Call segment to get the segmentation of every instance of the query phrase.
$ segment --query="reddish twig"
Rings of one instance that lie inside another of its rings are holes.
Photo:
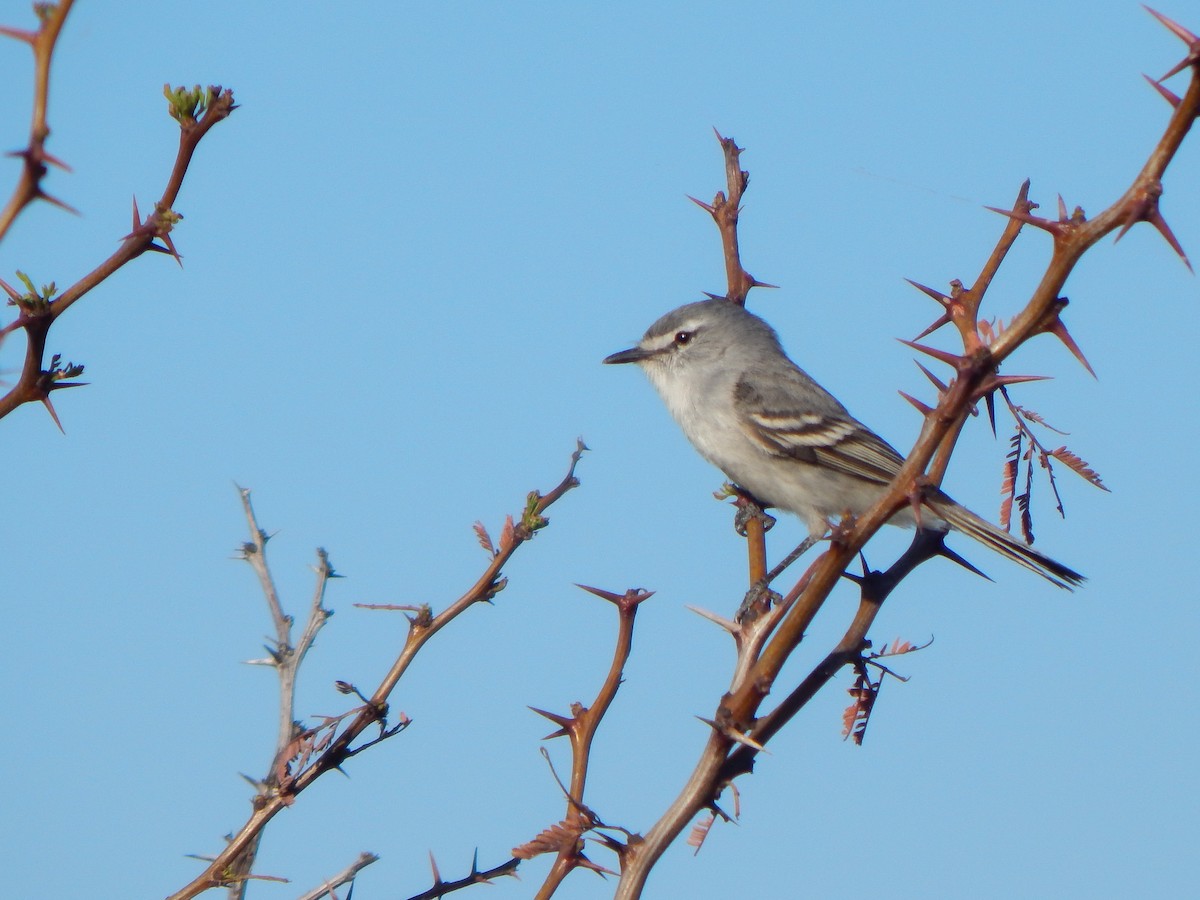
[[[699,206],[709,212],[717,226],[721,237],[727,278],[727,289],[726,298],[743,307],[751,287],[775,287],[755,279],[743,266],[741,261],[737,226],[741,208],[742,197],[749,182],[749,173],[740,167],[740,155],[743,151],[732,138],[725,137],[713,129],[723,151],[725,164],[726,190],[717,192],[711,204],[692,197],[688,198]]]
[[[565,716],[535,708],[534,711],[555,723],[559,728],[547,738],[569,737],[572,753],[572,766],[569,786],[566,790],[568,803],[566,817],[550,831],[555,836],[549,841],[537,839],[513,850],[514,856],[524,859],[548,850],[556,852],[556,859],[536,896],[539,900],[550,897],[569,873],[579,867],[595,869],[595,865],[583,855],[582,834],[604,826],[583,801],[592,743],[601,721],[611,704],[622,681],[624,668],[632,648],[633,630],[638,607],[653,594],[639,589],[631,589],[622,594],[579,585],[584,590],[612,603],[618,611],[618,635],[610,669],[592,705],[572,704],[571,715]],[[602,841],[620,856],[625,846],[606,836]]]
[[[0,26],[0,34],[28,43],[34,53],[34,79],[32,113],[29,138],[26,148],[13,154],[23,160],[22,171],[11,197],[0,215],[0,241],[4,238],[20,213],[29,205],[40,198],[70,210],[63,202],[44,193],[41,183],[47,171],[47,163],[66,169],[66,165],[45,150],[45,144],[50,132],[47,118],[50,70],[53,54],[63,26],[73,4],[73,0],[61,0],[56,4],[47,4],[38,11],[41,20],[38,30],[33,32]]]

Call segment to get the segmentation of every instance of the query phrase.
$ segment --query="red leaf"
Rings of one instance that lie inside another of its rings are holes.
[[[483,549],[494,557],[496,555],[496,551],[491,539],[485,527],[481,521],[477,521],[473,526],[478,542]]]
[[[1065,464],[1073,471],[1095,486],[1106,491],[1110,491],[1102,482],[1101,477],[1079,456],[1063,446],[1049,452],[1049,455]]]

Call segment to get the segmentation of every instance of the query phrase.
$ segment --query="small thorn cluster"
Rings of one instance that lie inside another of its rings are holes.
[[[1186,68],[1192,67],[1200,71],[1200,38],[1188,29],[1148,6],[1143,7],[1177,37],[1188,45],[1188,52],[1184,59],[1179,62],[1160,78],[1157,82],[1165,81]]]
[[[169,254],[182,268],[182,259],[173,242],[170,231],[183,219],[182,215],[160,204],[156,204],[154,213],[148,215],[144,221],[141,219],[137,201],[135,196],[132,202],[132,227],[130,232],[123,236],[122,240],[150,237],[152,239],[145,249],[154,252]],[[155,242],[161,240],[161,244]]]
[[[1136,196],[1127,205],[1125,217],[1115,240],[1119,241],[1137,222],[1146,222],[1152,225],[1181,259],[1189,271],[1195,272],[1189,259],[1175,235],[1161,214],[1159,203],[1163,190],[1161,181],[1155,180],[1140,188]]]

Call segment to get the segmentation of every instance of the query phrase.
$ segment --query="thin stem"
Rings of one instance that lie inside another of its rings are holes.
[[[572,766],[565,822],[568,828],[578,829],[580,835],[595,824],[583,800],[593,741],[603,718],[614,699],[623,679],[623,671],[631,652],[635,620],[638,606],[651,596],[650,592],[631,589],[623,595],[586,587],[584,589],[613,603],[618,609],[619,624],[612,662],[595,700],[590,707],[579,709],[571,719],[563,723],[563,732],[570,738],[572,750]],[[559,850],[551,869],[536,895],[537,900],[546,900],[553,895],[565,877],[580,864],[580,854],[577,844]]]
[[[388,711],[388,697],[420,648],[438,631],[476,602],[490,598],[504,586],[499,575],[501,568],[512,556],[545,523],[540,514],[580,482],[573,473],[585,447],[578,442],[566,476],[547,495],[532,495],[521,522],[506,529],[492,560],[475,584],[437,617],[419,613],[411,621],[405,644],[398,657],[373,694],[315,760],[292,779],[285,789],[270,787],[255,797],[253,813],[200,875],[167,899],[187,900],[213,887],[229,884],[232,876],[237,878],[236,862],[252,852],[266,824],[281,811],[294,803],[297,796],[323,774],[337,768],[358,750],[351,745],[370,726],[384,721]]]
[[[297,900],[320,900],[325,897],[332,896],[338,887],[353,881],[359,872],[380,859],[377,855],[363,851],[357,859],[339,873],[326,880],[322,886],[300,896]]]
[[[24,164],[21,175],[8,203],[0,214],[0,241],[4,238],[23,209],[43,194],[40,185],[45,174],[47,157],[44,147],[50,131],[47,121],[48,99],[52,58],[60,33],[75,0],[61,0],[42,22],[37,33],[24,34],[5,29],[9,36],[23,38],[30,43],[34,54],[34,76],[33,99],[29,142],[22,154]]]

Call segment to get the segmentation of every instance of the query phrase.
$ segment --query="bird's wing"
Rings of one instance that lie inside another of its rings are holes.
[[[752,384],[744,377],[735,388],[735,402],[741,423],[749,437],[769,453],[819,465],[874,483],[888,484],[904,461],[897,451],[850,415],[840,403],[802,371],[798,369],[782,378],[778,377]]]

